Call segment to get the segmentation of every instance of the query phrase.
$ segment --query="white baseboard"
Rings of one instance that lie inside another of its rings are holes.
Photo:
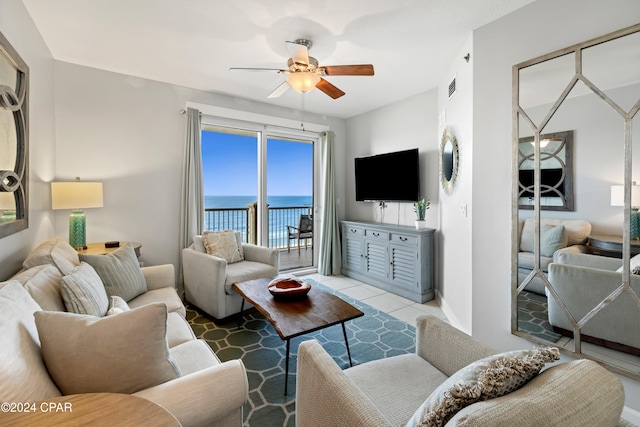
[[[636,410],[629,408],[625,406],[623,409],[622,414],[622,418],[636,425],[640,426],[640,412]]]
[[[438,302],[449,323],[456,328],[465,332],[469,333],[463,329],[460,323],[453,313],[453,311],[447,303],[447,302],[444,298],[443,300],[442,296],[437,289],[436,292],[436,299]]]

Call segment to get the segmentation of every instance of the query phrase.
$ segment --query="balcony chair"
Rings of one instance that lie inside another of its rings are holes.
[[[290,252],[290,244],[291,240],[297,239],[298,253],[300,256],[300,243],[303,238],[305,241],[305,249],[307,249],[307,243],[308,239],[312,240],[311,244],[313,249],[313,221],[311,215],[300,215],[298,227],[292,226],[287,226],[288,233],[287,248],[288,252]]]
[[[183,276],[186,300],[217,320],[225,320],[229,317],[240,312],[242,298],[232,288],[233,283],[263,278],[272,278],[278,275],[279,253],[277,249],[242,243],[240,232],[235,232],[237,245],[242,248],[244,258],[241,262],[228,263],[224,258],[207,254],[202,236],[195,236],[192,245],[182,251]]]

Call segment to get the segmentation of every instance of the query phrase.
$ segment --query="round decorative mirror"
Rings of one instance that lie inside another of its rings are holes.
[[[443,133],[440,148],[440,169],[441,181],[443,188],[447,194],[451,194],[458,173],[459,159],[459,150],[457,141],[452,131],[448,128],[446,128]]]

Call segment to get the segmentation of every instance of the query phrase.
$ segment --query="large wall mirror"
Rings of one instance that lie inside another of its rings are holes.
[[[512,211],[512,332],[537,343],[557,346],[564,352],[600,361],[612,370],[640,380],[640,278],[633,256],[639,252],[640,242],[631,231],[630,221],[638,215],[634,181],[640,181],[640,24],[515,65],[513,70]],[[570,163],[573,170],[564,192],[571,195],[571,208],[549,210],[550,205],[564,203],[548,197],[549,183],[549,152],[559,152],[561,138],[571,143],[566,153],[555,161],[557,165]],[[527,175],[526,195],[522,183],[522,175]],[[567,185],[571,186],[571,193],[566,192]]]
[[[0,32],[0,238],[13,234],[28,227],[28,74],[28,67],[13,48],[5,37]]]

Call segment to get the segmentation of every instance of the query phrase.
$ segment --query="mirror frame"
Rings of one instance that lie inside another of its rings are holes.
[[[540,160],[540,146],[541,132],[577,82],[582,81],[587,87],[620,116],[625,125],[624,140],[624,148],[626,155],[624,161],[624,211],[622,259],[623,263],[622,282],[618,289],[596,307],[584,319],[577,319],[573,332],[574,350],[558,345],[560,351],[578,358],[589,358],[597,361],[613,371],[635,379],[640,380],[640,374],[582,352],[581,327],[603,308],[620,295],[628,293],[635,294],[630,286],[630,228],[631,206],[632,166],[631,150],[632,146],[632,135],[631,131],[632,121],[640,109],[640,99],[628,112],[623,110],[600,89],[582,74],[582,50],[629,35],[640,32],[640,24],[631,26],[512,66],[512,214],[511,305],[511,333],[538,344],[549,345],[548,341],[518,329],[518,296],[527,284],[519,285],[518,272],[518,254],[520,238],[519,221],[519,168],[518,170],[520,130],[521,118],[534,134],[534,150],[536,159]],[[527,115],[519,103],[519,70],[526,68],[567,54],[575,52],[575,74],[542,122],[536,126]],[[543,280],[546,288],[551,294],[556,293],[540,268],[540,172],[540,162],[536,160],[534,166],[534,179],[537,184],[534,190],[534,241],[536,265],[534,270]]]
[[[459,164],[459,148],[457,140],[453,132],[449,127],[444,129],[440,146],[440,173],[441,183],[445,193],[450,194],[453,192],[453,188],[458,174]],[[452,149],[452,169],[450,178],[447,180],[444,168],[445,163],[447,163],[444,158],[446,145],[451,143]]]
[[[15,202],[16,219],[5,222],[0,224],[0,239],[28,228],[28,165],[29,161],[28,148],[29,131],[28,120],[29,78],[29,68],[17,52],[0,31],[0,55],[6,59],[16,70],[16,91],[0,83],[0,111],[8,111],[13,113],[16,132],[16,160],[14,169],[9,171],[0,170],[0,191],[13,193]]]

